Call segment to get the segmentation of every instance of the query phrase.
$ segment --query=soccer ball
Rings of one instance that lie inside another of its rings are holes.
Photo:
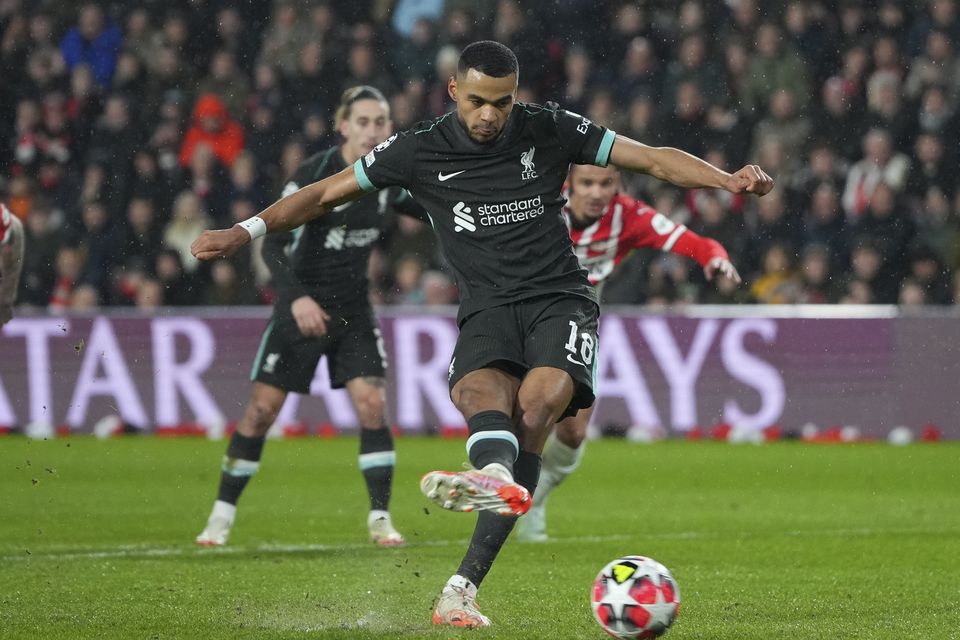
[[[668,568],[653,559],[641,556],[624,556],[609,563],[598,573],[592,588],[591,603],[594,616],[602,628],[611,636],[622,639],[655,638],[664,634],[673,622],[678,612],[680,601],[679,588]]]

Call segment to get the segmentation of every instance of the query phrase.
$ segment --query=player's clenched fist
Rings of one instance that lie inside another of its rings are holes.
[[[235,225],[229,229],[221,230],[206,230],[191,244],[191,252],[193,256],[202,261],[210,260],[231,255],[251,240],[251,235],[239,226]]]
[[[757,165],[748,165],[733,174],[732,174],[728,190],[735,193],[751,193],[760,196],[767,194],[773,189],[774,183],[772,178],[768,175]]]

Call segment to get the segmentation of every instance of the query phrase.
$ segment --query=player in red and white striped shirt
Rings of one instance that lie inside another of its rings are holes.
[[[700,264],[708,281],[719,275],[730,278],[739,283],[741,279],[723,246],[715,240],[703,237],[672,221],[642,201],[621,193],[619,171],[614,167],[575,165],[571,168],[567,183],[568,202],[562,211],[568,225],[576,254],[594,286],[601,287],[604,281],[634,249],[649,248],[691,257]],[[519,520],[517,535],[522,540],[539,541],[547,539],[546,528],[545,503],[552,490],[578,467],[583,452],[588,423],[592,414],[592,406],[560,422],[547,442],[543,451],[540,477],[531,510]]]
[[[16,296],[23,262],[24,250],[24,232],[22,224],[7,207],[0,203],[0,327],[12,318],[12,309]]]

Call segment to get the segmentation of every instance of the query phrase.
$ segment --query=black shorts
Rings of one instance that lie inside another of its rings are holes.
[[[371,310],[367,310],[338,317],[331,312],[331,320],[326,322],[328,333],[321,337],[307,337],[302,334],[290,313],[276,310],[263,336],[251,373],[251,380],[271,385],[289,392],[308,394],[320,358],[326,354],[331,387],[335,389],[343,388],[348,380],[365,376],[384,377],[386,358],[381,332]]]
[[[467,317],[462,323],[449,371],[450,389],[469,372],[483,368],[498,368],[522,380],[528,370],[539,367],[553,367],[566,371],[575,383],[574,396],[562,417],[573,415],[580,409],[592,406],[594,400],[599,308],[591,300],[577,296],[558,296],[552,295],[532,298],[484,309]]]

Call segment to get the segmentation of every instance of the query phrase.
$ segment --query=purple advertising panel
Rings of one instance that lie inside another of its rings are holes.
[[[595,425],[659,427],[674,434],[723,422],[741,430],[760,430],[773,425],[794,431],[805,424],[857,426],[864,434],[882,438],[896,425],[918,428],[935,423],[948,438],[960,438],[960,317],[939,315],[900,316],[887,307],[842,316],[843,308],[830,307],[830,317],[813,317],[815,312],[766,308],[701,308],[691,308],[685,315],[659,315],[632,309],[605,309],[601,323]],[[267,321],[268,309],[240,310],[168,311],[166,315],[145,316],[124,314],[16,318],[0,330],[0,429],[39,423],[85,433],[104,416],[118,415],[128,424],[149,430],[190,426],[218,429],[240,417],[250,393],[249,372]],[[436,311],[384,308],[380,315],[389,361],[388,381],[392,420],[402,430],[416,432],[463,427],[463,419],[448,398],[447,370],[457,335],[453,308]],[[290,395],[277,425],[304,425],[308,431],[356,428],[357,420],[345,391],[330,391],[325,360],[314,374],[311,396]]]

